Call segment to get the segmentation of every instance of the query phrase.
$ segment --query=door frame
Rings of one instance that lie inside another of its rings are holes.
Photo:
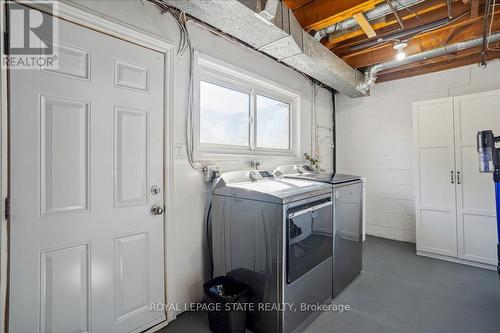
[[[22,4],[81,26],[86,29],[90,29],[164,54],[164,86],[163,101],[164,123],[164,204],[166,212],[163,216],[164,234],[164,282],[165,292],[164,299],[167,304],[175,302],[175,288],[173,241],[173,226],[171,222],[173,214],[173,151],[172,144],[174,139],[173,132],[173,88],[174,66],[174,43],[160,36],[139,29],[74,3],[58,2],[57,13],[50,13],[45,5],[29,0]],[[0,332],[7,332],[8,294],[8,264],[9,221],[5,220],[4,203],[9,194],[8,187],[10,182],[8,171],[8,149],[9,127],[8,122],[9,104],[8,70],[2,66],[0,73],[1,100],[0,121],[1,130],[0,143],[0,193],[1,197],[0,206],[2,215],[0,221]],[[5,5],[0,5],[1,52],[4,52],[4,34],[7,30],[5,23]],[[166,310],[166,320],[151,328],[146,332],[154,332],[164,327],[176,317],[176,312],[172,310]]]

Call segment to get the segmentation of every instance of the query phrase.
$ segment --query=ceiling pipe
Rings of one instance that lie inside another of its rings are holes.
[[[356,51],[370,47],[387,41],[396,40],[425,31],[434,29],[450,22],[448,18],[444,18],[427,24],[422,25],[409,29],[388,34],[382,37],[350,47],[350,51]]]
[[[393,9],[396,11],[424,2],[426,0],[391,0],[392,8],[389,4],[389,2],[385,2],[378,5],[374,8],[364,13],[365,16],[368,21],[372,21],[387,15],[393,13]],[[315,33],[314,38],[318,41],[330,34],[336,31],[349,29],[358,26],[358,24],[353,17],[345,20],[331,25],[323,29],[319,30]]]
[[[377,78],[377,74],[381,71],[429,59],[471,48],[481,46],[483,41],[482,37],[445,46],[431,50],[409,56],[402,60],[394,60],[378,64],[368,68],[365,72],[363,82],[358,87],[359,90],[367,92],[374,84]],[[496,42],[500,41],[500,32],[491,35],[488,42]]]

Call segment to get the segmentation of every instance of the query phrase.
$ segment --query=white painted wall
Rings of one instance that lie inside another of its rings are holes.
[[[500,88],[500,62],[490,62],[486,69],[473,65],[456,69],[384,83],[377,84],[373,87],[370,97],[354,99],[339,95],[336,99],[337,143],[337,164],[338,172],[357,174],[367,177],[367,234],[404,241],[415,242],[415,212],[414,208],[415,192],[415,162],[412,126],[412,102],[461,95],[496,89]]]
[[[204,259],[205,213],[208,195],[208,186],[203,180],[201,173],[191,168],[186,157],[173,160],[174,186],[174,210],[169,212],[169,223],[173,224],[175,244],[167,244],[168,249],[173,249],[176,262],[167,264],[175,270],[175,281],[166,281],[175,284],[174,295],[168,297],[180,303],[200,301],[203,294],[202,285],[206,276],[206,263]],[[193,47],[199,51],[239,67],[299,92],[301,96],[300,115],[301,126],[300,131],[301,151],[311,151],[311,84],[300,74],[254,51],[236,44],[190,24],[189,29]],[[178,28],[175,22],[168,14],[161,16],[157,8],[145,1],[144,5],[138,0],[120,1],[116,0],[104,1],[77,1],[78,5],[113,19],[168,40],[174,45],[178,45],[179,35]],[[174,141],[169,144],[185,144],[185,126],[186,98],[188,83],[188,56],[175,56],[173,84]],[[332,127],[332,96],[326,89],[319,89],[317,100],[317,117],[324,127]],[[331,169],[332,151],[329,145],[331,141],[330,132],[320,130],[319,137],[321,158],[325,161],[324,168]],[[263,161],[262,168],[274,169],[278,165],[297,162],[293,160],[286,160],[274,157]],[[219,165],[224,171],[248,169],[248,165],[242,163]]]

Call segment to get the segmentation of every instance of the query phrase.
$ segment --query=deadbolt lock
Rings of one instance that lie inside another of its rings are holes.
[[[153,195],[157,195],[159,194],[161,190],[160,186],[156,185],[153,185],[151,188],[151,192]]]

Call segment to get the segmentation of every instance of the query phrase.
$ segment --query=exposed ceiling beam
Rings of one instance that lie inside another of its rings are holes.
[[[313,0],[284,0],[285,3],[287,7],[293,11],[298,9],[309,3],[315,1]]]
[[[384,82],[406,78],[413,76],[421,75],[450,69],[469,65],[479,63],[481,60],[481,55],[477,53],[475,54],[462,57],[464,58],[457,57],[451,60],[448,60],[433,64],[421,67],[413,68],[397,72],[396,72],[378,76],[377,82]],[[490,52],[485,55],[485,60],[489,61],[500,58],[500,52]]]
[[[447,18],[447,8],[444,6],[438,9],[419,16],[419,18],[413,17],[406,20],[405,21],[406,30],[422,26],[422,21],[427,23],[434,22]],[[352,53],[351,47],[369,41],[365,38],[357,37],[342,43],[338,47],[333,49],[333,52],[342,57],[348,54],[354,55],[371,51],[368,49],[362,49]],[[448,28],[471,21],[467,14],[470,9],[466,6],[460,5],[462,6],[455,6],[453,10],[453,15],[458,19],[446,26]],[[402,31],[400,29],[396,29],[395,25],[376,30],[379,39],[385,36],[389,36],[393,33]]]
[[[349,1],[329,0],[315,0],[304,5],[293,12],[298,21],[305,30],[318,30],[339,22],[352,17],[355,14],[373,9],[377,4],[386,1],[384,0],[353,0]]]
[[[471,3],[471,18],[475,18],[479,16],[479,0],[472,0]]]
[[[416,13],[424,22],[431,22],[438,19],[433,17],[439,16],[439,18],[446,17],[447,15],[446,2],[442,0],[430,0],[412,7],[413,13],[406,10],[400,10],[399,13],[400,17],[405,25],[405,28],[410,28],[416,25],[410,26],[408,22],[416,22],[416,24],[421,25],[422,23],[414,17]],[[325,46],[331,49],[338,46],[339,43],[354,40],[360,40],[365,39],[364,32],[360,29],[353,30],[355,29],[338,34],[334,34],[322,41]],[[398,29],[398,22],[394,14],[390,14],[381,19],[371,23],[372,27],[377,33],[379,35],[388,31]],[[454,12],[460,8],[464,8],[469,9],[468,6],[454,6]],[[439,15],[432,14],[437,10],[440,11]],[[441,12],[444,7],[445,16],[442,16]]]
[[[354,14],[353,17],[358,24],[368,37],[371,38],[375,37],[377,35],[376,33],[362,12],[356,14]]]
[[[405,51],[409,55],[436,48],[441,46],[445,43],[453,43],[474,38],[481,37],[483,32],[483,26],[480,18],[473,21],[464,21],[460,23],[460,20],[443,28],[422,34],[408,41],[408,45]],[[378,47],[343,56],[342,59],[355,68],[361,68],[390,60],[394,58],[393,44],[389,43]],[[500,19],[493,22],[492,31],[500,30]],[[500,9],[497,9],[496,13],[500,12]]]

